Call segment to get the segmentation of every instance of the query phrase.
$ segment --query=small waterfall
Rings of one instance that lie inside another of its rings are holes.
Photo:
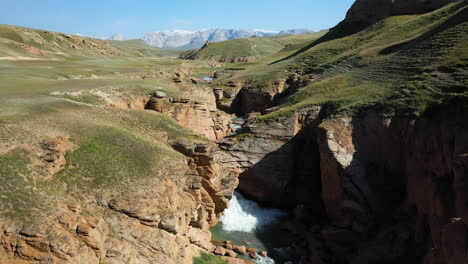
[[[260,207],[257,203],[246,199],[239,193],[235,193],[230,202],[228,209],[225,210],[223,216],[220,218],[221,222],[221,226],[224,231],[231,232],[239,232],[252,233],[278,221],[287,214],[285,212],[278,209],[269,209]],[[255,263],[264,264],[274,264],[275,262],[273,259],[259,256]]]
[[[256,229],[260,229],[266,225],[276,222],[282,217],[286,215],[286,213],[278,209],[268,209],[260,207],[257,203],[246,199],[239,193],[236,193],[231,200],[229,206],[225,211],[221,218],[222,228],[227,231],[253,232]]]

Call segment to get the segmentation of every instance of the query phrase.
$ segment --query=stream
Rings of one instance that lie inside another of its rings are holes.
[[[202,76],[201,79],[206,82],[209,83],[211,83],[213,81],[213,77],[209,75],[204,75],[206,76]]]
[[[280,252],[281,247],[286,247],[291,237],[287,232],[281,228],[281,222],[289,215],[284,211],[277,209],[262,208],[260,205],[243,197],[240,193],[236,192],[230,202],[229,207],[225,210],[223,215],[220,219],[220,223],[211,230],[214,241],[221,241],[230,240],[236,245],[240,245],[256,248],[258,252],[264,250],[268,251],[269,257],[260,257],[254,262],[262,264],[267,264],[284,263],[274,261],[282,259],[275,252]]]

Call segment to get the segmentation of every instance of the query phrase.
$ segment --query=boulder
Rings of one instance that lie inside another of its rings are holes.
[[[179,138],[175,143],[171,144],[174,149],[179,152],[189,157],[193,155],[195,147],[195,144],[186,138]]]
[[[213,92],[215,96],[216,101],[221,101],[224,97],[224,93],[222,88],[215,88],[214,87]]]
[[[227,254],[229,257],[236,258],[237,256],[237,255],[233,250],[229,249],[227,250]]]
[[[247,254],[247,248],[244,246],[235,246],[234,245],[233,250],[239,254],[243,254],[243,255]]]
[[[232,250],[233,249],[233,245],[231,241],[227,240],[225,242],[225,247],[228,249]]]
[[[164,216],[163,216],[160,223],[159,224],[159,228],[160,228],[170,233],[176,234],[178,229],[178,218],[176,215],[172,214],[168,214]]]
[[[256,252],[250,252],[249,255],[250,258],[255,260],[258,259],[258,256]]]
[[[154,97],[159,98],[166,98],[167,96],[167,94],[165,92],[161,91],[157,91],[154,93]]]
[[[225,256],[227,252],[225,248],[220,246],[219,246],[215,249],[214,253],[221,256]]]

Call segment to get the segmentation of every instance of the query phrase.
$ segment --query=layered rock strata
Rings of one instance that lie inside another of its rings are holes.
[[[247,126],[248,133],[237,140],[224,141],[220,145],[224,150],[226,165],[242,171],[240,175],[240,188],[242,192],[257,200],[270,205],[295,208],[296,222],[290,226],[308,241],[310,261],[329,263],[369,263],[383,261],[390,263],[401,260],[411,260],[418,263],[425,259],[431,263],[464,263],[467,252],[466,235],[467,195],[467,174],[468,130],[463,104],[454,104],[433,109],[417,119],[401,117],[387,117],[377,111],[370,110],[354,117],[329,117],[324,119],[326,108],[312,108],[272,124],[262,124],[251,121]]]

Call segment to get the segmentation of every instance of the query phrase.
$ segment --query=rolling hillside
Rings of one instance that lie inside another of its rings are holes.
[[[113,40],[107,41],[112,45],[130,54],[134,54],[142,56],[153,57],[177,57],[181,52],[180,50],[168,49],[162,49],[147,45],[143,40],[127,40],[121,41]]]
[[[189,51],[181,54],[181,57],[188,59],[213,59],[230,62],[247,62],[256,60],[258,58],[272,55],[283,50],[293,50],[296,48],[304,46],[326,33],[322,32],[318,33],[295,35],[276,36],[264,37],[257,37],[238,39],[214,43],[210,43],[199,50]]]
[[[431,105],[448,101],[454,98],[466,98],[468,92],[462,87],[467,87],[468,39],[468,10],[466,1],[459,1],[428,14],[397,16],[389,17],[355,34],[347,35],[348,25],[341,24],[326,35],[291,55],[265,66],[254,66],[230,76],[230,80],[242,80],[247,88],[253,91],[267,92],[275,89],[275,82],[291,78],[291,73],[300,73],[306,84],[290,90],[286,89],[281,95],[280,110],[259,118],[273,121],[276,117],[286,115],[306,106],[316,104],[332,104],[337,112],[346,112],[358,110],[364,107],[379,105],[391,113],[397,112],[415,116]],[[338,33],[346,37],[334,38]],[[229,80],[218,80],[222,83]]]
[[[13,59],[17,58],[26,59],[51,59],[58,58],[89,57],[128,56],[138,57],[149,56],[153,57],[172,56],[177,54],[173,51],[164,51],[158,48],[149,46],[139,41],[126,41],[122,42],[112,41],[106,41],[79,36],[43,30],[7,25],[0,25],[0,57],[4,57],[4,59]]]

